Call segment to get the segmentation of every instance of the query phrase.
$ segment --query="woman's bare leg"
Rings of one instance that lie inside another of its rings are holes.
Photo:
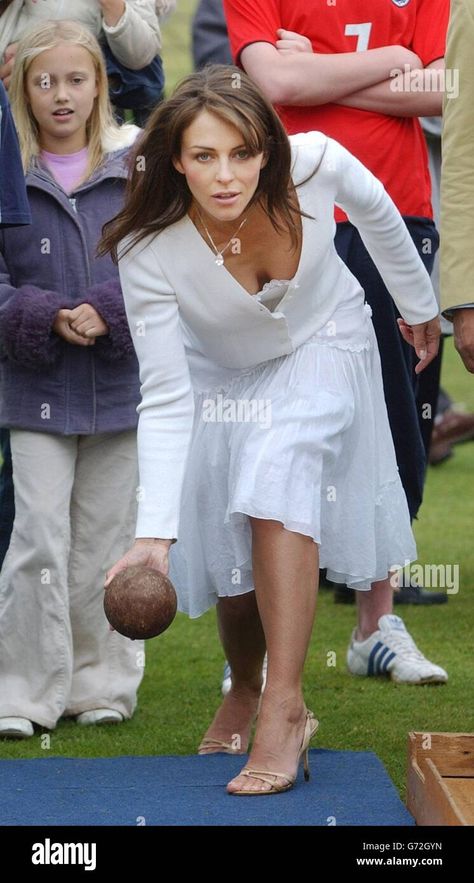
[[[253,569],[257,602],[266,642],[268,657],[267,681],[258,718],[256,735],[249,760],[248,766],[261,770],[278,771],[294,777],[298,754],[302,741],[306,711],[302,693],[302,673],[313,625],[316,603],[319,568],[318,547],[311,538],[285,529],[280,522],[251,518],[252,531]],[[227,785],[229,792],[240,790],[270,790],[271,786],[257,779],[239,775]]]
[[[232,688],[225,697],[204,737],[231,745],[233,751],[246,753],[252,724],[256,714],[262,686],[262,665],[265,652],[265,639],[255,598],[255,592],[249,592],[242,595],[219,599],[217,606],[218,628],[222,645],[232,673]],[[206,748],[200,749],[200,753],[213,753],[223,749],[211,744]]]

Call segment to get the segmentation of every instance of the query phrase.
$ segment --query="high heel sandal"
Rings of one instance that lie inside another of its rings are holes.
[[[319,726],[319,722],[311,711],[307,710],[303,737],[301,747],[298,756],[296,775],[292,777],[285,773],[271,771],[269,770],[260,770],[249,767],[244,768],[239,775],[259,780],[271,786],[269,790],[241,790],[229,792],[230,794],[238,796],[248,796],[273,794],[288,791],[295,783],[299,765],[301,758],[303,758],[304,768],[304,775],[305,781],[309,781],[310,775],[308,756],[309,744],[316,732]],[[276,779],[283,780],[282,784],[277,783]]]

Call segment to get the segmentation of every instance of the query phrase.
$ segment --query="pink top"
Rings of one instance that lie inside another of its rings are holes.
[[[67,194],[71,193],[75,187],[84,177],[88,161],[88,148],[86,147],[75,153],[62,155],[54,154],[44,150],[40,151],[40,157],[46,164],[56,180]]]

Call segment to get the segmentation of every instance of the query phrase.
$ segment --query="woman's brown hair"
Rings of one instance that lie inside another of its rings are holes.
[[[187,77],[179,84],[170,98],[155,109],[133,152],[124,208],[119,214],[104,226],[99,254],[110,252],[116,261],[118,244],[126,237],[130,237],[121,256],[150,234],[159,232],[183,218],[189,209],[192,199],[185,177],[173,166],[173,159],[180,157],[183,133],[204,109],[238,128],[251,155],[264,153],[268,160],[261,170],[259,184],[253,201],[260,201],[276,229],[289,231],[294,248],[297,244],[294,216],[299,210],[292,192],[291,181],[291,150],[287,135],[273,108],[246,74],[236,67],[228,65],[211,65]]]

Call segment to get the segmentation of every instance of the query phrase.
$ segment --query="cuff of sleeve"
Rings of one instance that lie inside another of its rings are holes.
[[[453,322],[453,313],[461,309],[474,309],[474,303],[468,303],[454,306],[442,310],[442,316],[448,320]]]
[[[127,2],[125,2],[125,8],[124,12],[119,20],[116,25],[112,26],[107,25],[103,17],[102,20],[102,26],[105,33],[111,35],[117,35],[121,33],[126,27],[129,15],[129,7]]]

